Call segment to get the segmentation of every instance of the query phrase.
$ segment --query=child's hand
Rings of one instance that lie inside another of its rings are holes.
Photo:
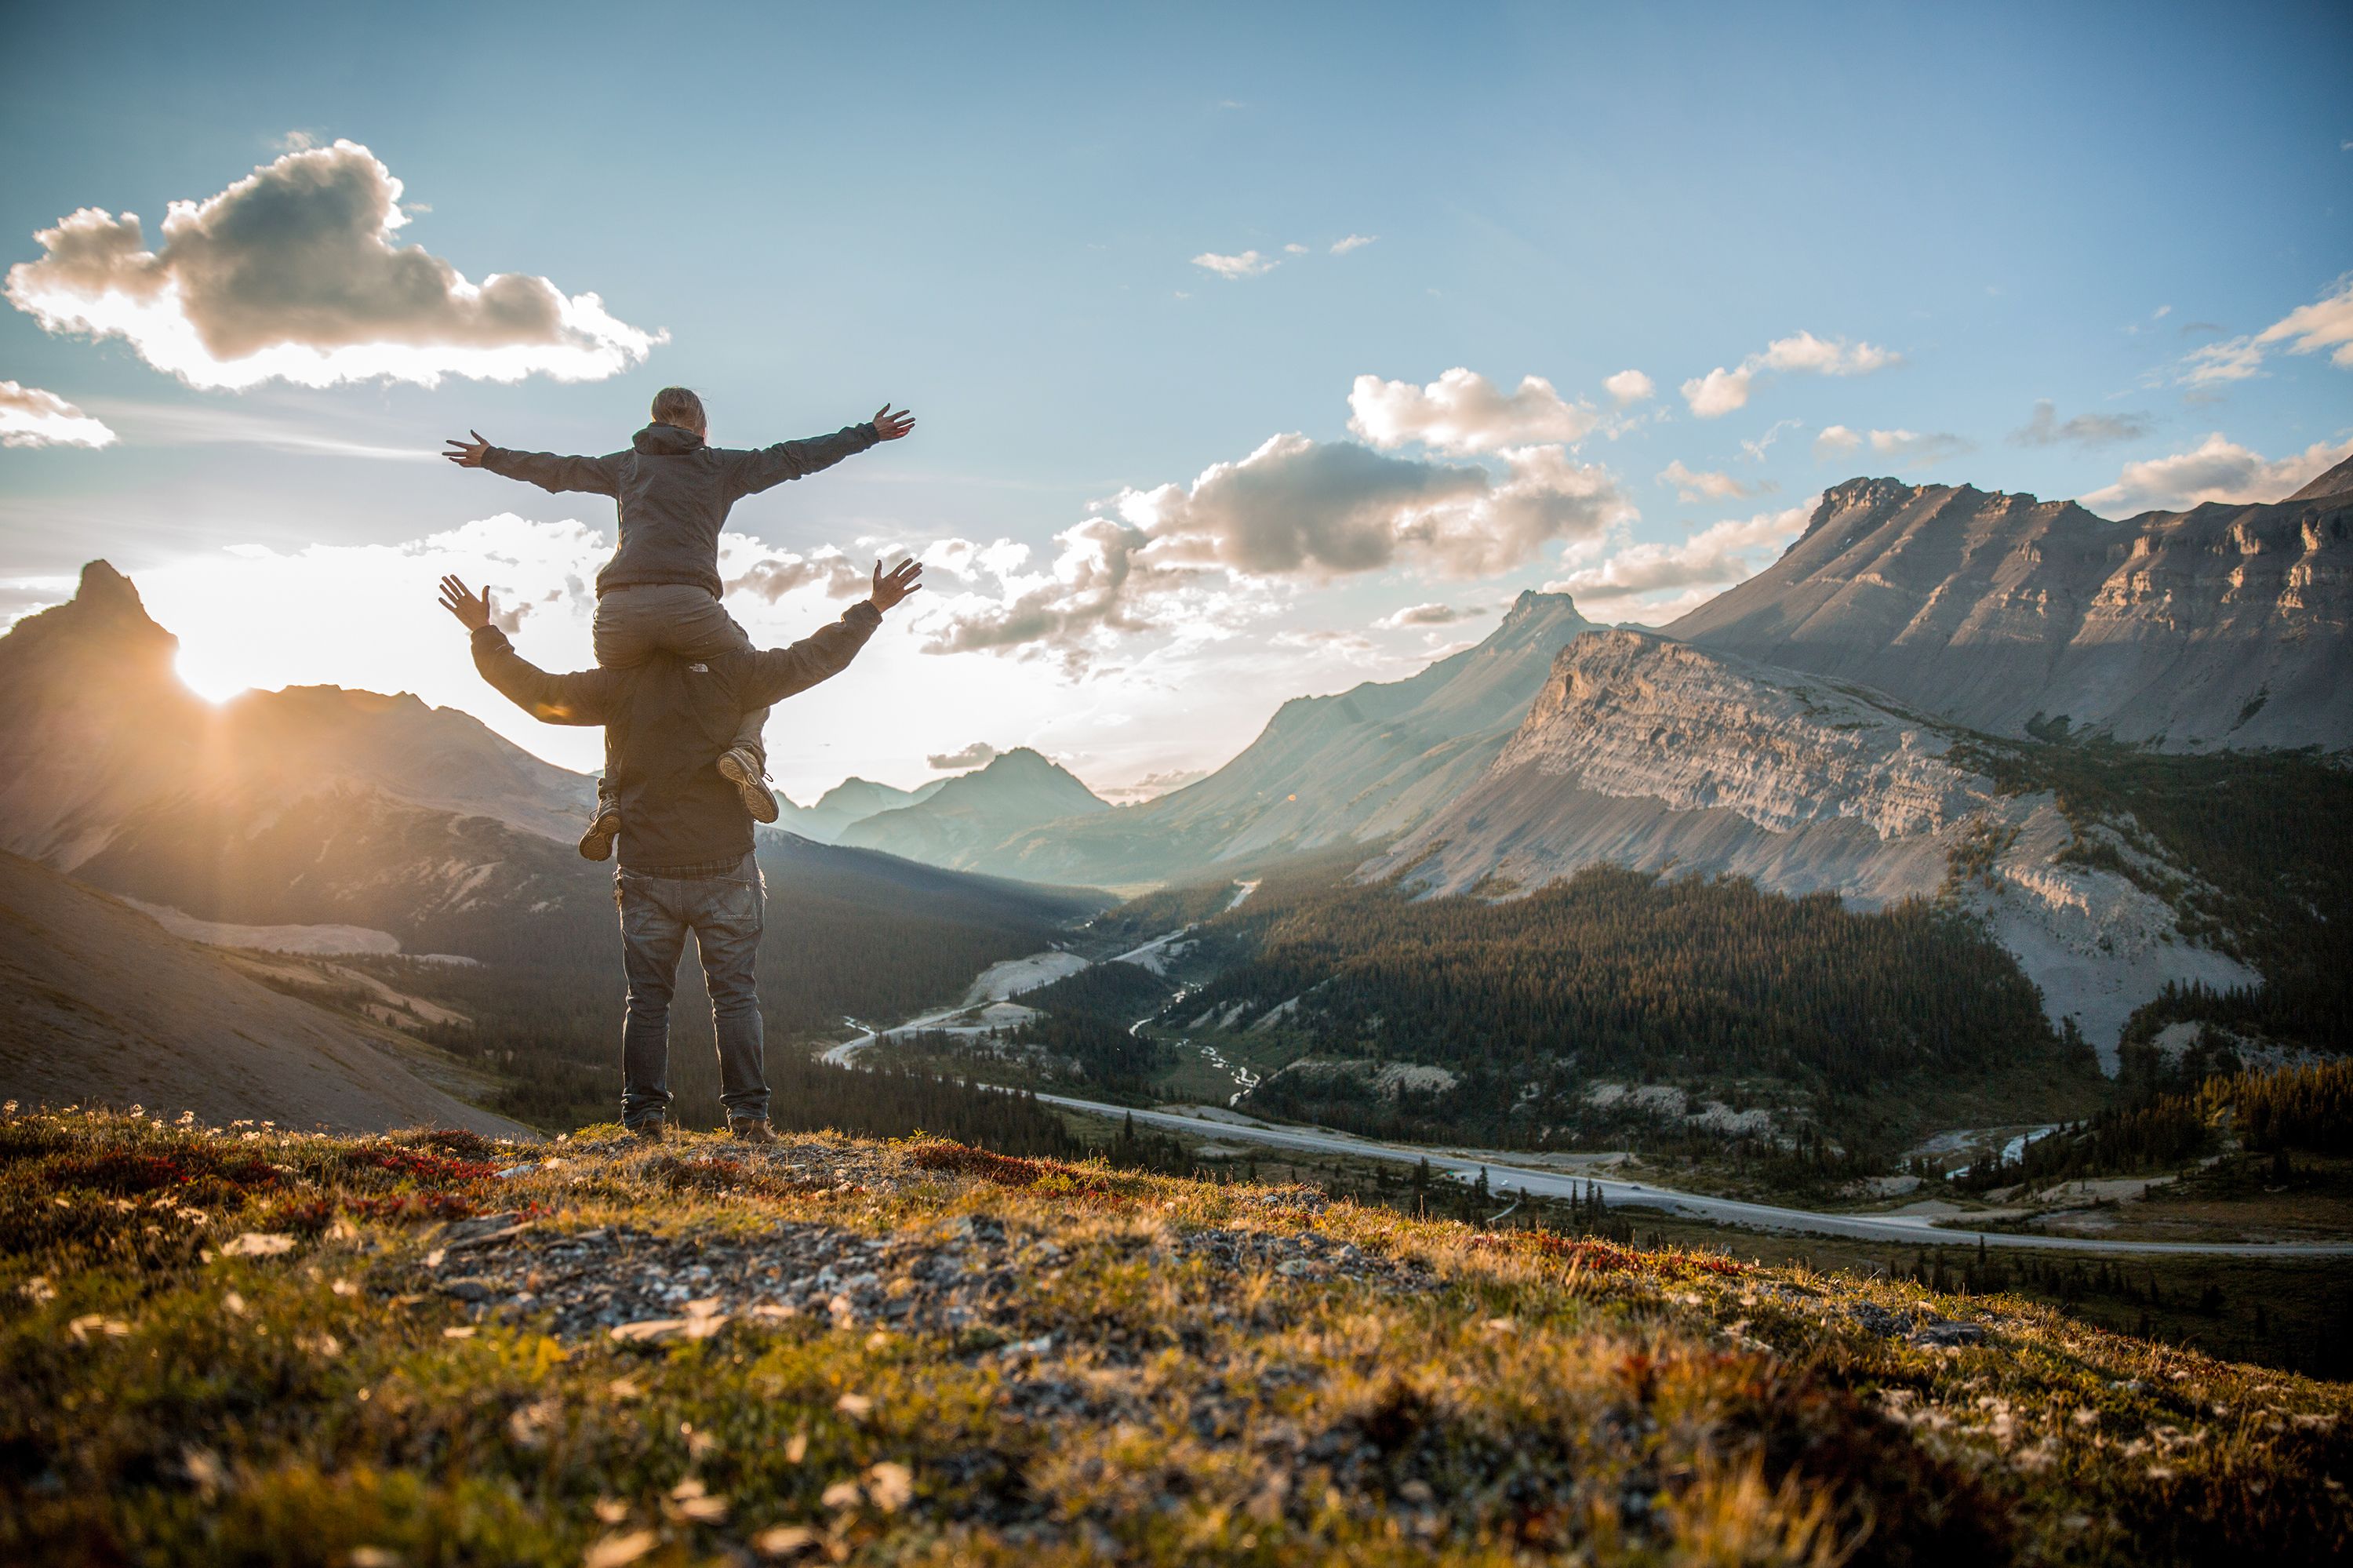
[[[494,611],[491,592],[486,588],[479,597],[473,594],[453,574],[441,579],[439,602],[470,632],[483,629],[491,623]]]
[[[878,558],[874,566],[870,600],[878,611],[887,611],[921,588],[919,578],[923,567],[920,562],[908,557],[886,575]]]
[[[893,411],[887,403],[871,420],[881,440],[892,440],[902,438],[912,431],[916,420],[912,413],[904,410]]]
[[[470,431],[473,438],[470,443],[453,438],[445,439],[445,445],[458,450],[441,453],[459,467],[478,468],[483,466],[482,458],[491,444],[474,431]]]

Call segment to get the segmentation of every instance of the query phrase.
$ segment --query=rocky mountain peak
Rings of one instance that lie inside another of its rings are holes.
[[[2284,499],[2285,503],[2309,502],[2353,493],[2353,457],[2349,457],[2316,477]]]
[[[35,662],[101,660],[121,672],[152,680],[160,672],[167,676],[178,648],[177,639],[150,618],[133,582],[103,559],[91,561],[83,567],[74,599],[19,620],[0,641],[0,667],[14,680],[28,679]]]

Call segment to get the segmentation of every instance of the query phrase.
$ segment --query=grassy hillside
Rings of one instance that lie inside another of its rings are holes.
[[[691,1139],[657,1150],[591,1136],[533,1149],[438,1134],[359,1141],[74,1115],[0,1118],[0,1555],[17,1562],[682,1563],[744,1562],[1500,1563],[1572,1552],[1589,1562],[1875,1563],[2323,1562],[2353,1549],[2353,1394],[2084,1328],[2031,1304],[1528,1233],[1485,1234],[1290,1190],[1200,1183],[992,1155],[945,1143],[800,1136],[770,1151]]]

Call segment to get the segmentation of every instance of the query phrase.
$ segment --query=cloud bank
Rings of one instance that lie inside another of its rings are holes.
[[[1746,578],[1762,566],[1766,552],[1776,553],[1802,532],[1820,499],[1817,495],[1787,509],[1717,523],[1677,545],[1650,543],[1624,546],[1598,567],[1574,572],[1562,580],[1546,584],[1546,592],[1565,591],[1581,602],[1604,604],[1677,589],[1704,589],[1692,598],[1704,598]]]
[[[1018,546],[956,545],[975,564],[993,554],[998,592],[946,596],[923,623],[926,652],[1008,651],[1056,659],[1074,674],[1109,650],[1116,637],[1151,631],[1199,641],[1229,635],[1237,623],[1267,612],[1292,588],[1397,567],[1443,578],[1478,578],[1527,565],[1548,543],[1592,541],[1634,511],[1607,470],[1577,462],[1563,446],[1512,447],[1495,453],[1505,471],[1393,455],[1350,442],[1318,442],[1296,433],[1274,436],[1241,461],[1213,464],[1191,482],[1124,492],[1058,536],[1052,563],[1034,571]]]
[[[67,445],[95,449],[110,445],[117,440],[115,433],[100,420],[84,414],[79,408],[43,389],[23,386],[13,380],[0,380],[0,447],[35,447]]]
[[[602,379],[631,367],[666,338],[615,320],[592,292],[567,296],[545,277],[496,272],[473,284],[447,261],[394,238],[409,219],[399,205],[404,186],[365,146],[341,140],[330,146],[292,151],[205,201],[173,201],[163,222],[161,247],[149,250],[139,217],[87,207],[35,235],[45,254],[8,270],[6,297],[50,332],[121,337],[149,364],[201,388],[244,388],[274,378],[311,387],[380,377],[436,386],[445,375],[506,382],[540,373],[562,380]]]
[[[1349,396],[1350,430],[1379,448],[1388,449],[1412,442],[1457,455],[1498,451],[1506,447],[1579,441],[1593,429],[1599,416],[1588,403],[1565,400],[1547,379],[1525,376],[1517,388],[1508,394],[1483,376],[1457,366],[1423,387],[1367,374],[1356,376]]]
[[[2151,510],[2184,511],[2207,503],[2240,503],[2274,502],[2283,498],[2353,453],[2353,440],[2311,445],[2303,452],[2271,461],[2214,431],[2191,450],[2157,459],[2125,463],[2116,482],[2079,497],[2080,503],[2094,511],[2126,515]]]

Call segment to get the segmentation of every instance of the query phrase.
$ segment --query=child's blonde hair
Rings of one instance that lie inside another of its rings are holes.
[[[707,428],[703,405],[696,393],[681,387],[667,387],[653,397],[650,411],[652,420],[700,432]]]

